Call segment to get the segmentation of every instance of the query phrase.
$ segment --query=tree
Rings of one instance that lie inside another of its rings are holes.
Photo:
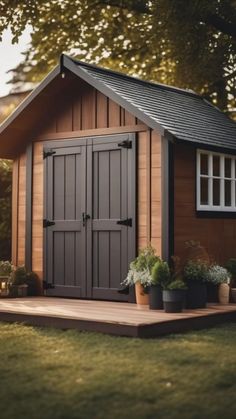
[[[15,69],[12,82],[39,81],[58,61],[58,57],[63,50],[74,54],[80,59],[105,65],[111,68],[142,77],[195,90],[209,98],[223,110],[231,113],[236,106],[235,98],[236,82],[236,0],[76,0],[72,2],[68,0],[12,0],[0,1],[0,34],[5,27],[11,26],[13,34],[13,42],[17,42],[19,36],[29,23],[32,27],[32,40],[30,48],[25,52],[25,61]]]

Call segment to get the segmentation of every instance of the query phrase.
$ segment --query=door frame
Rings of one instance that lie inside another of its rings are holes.
[[[100,135],[80,138],[78,139],[66,139],[43,141],[43,150],[52,148],[52,149],[65,147],[66,148],[71,147],[84,146],[89,147],[93,146],[93,143],[98,144],[104,144],[110,141],[118,140],[122,142],[126,140],[131,141],[132,145],[132,153],[128,153],[128,162],[127,167],[130,172],[128,178],[127,189],[128,195],[132,198],[127,201],[129,202],[128,209],[128,217],[132,219],[133,227],[131,232],[128,227],[128,261],[133,260],[137,255],[137,177],[137,158],[136,135],[135,131],[130,133],[120,133],[108,135]],[[43,161],[43,218],[45,219],[47,215],[47,178],[48,180],[46,157]],[[46,229],[43,229],[43,277],[47,289],[47,250]],[[135,302],[135,297],[133,288],[130,288],[128,299],[128,302]],[[89,275],[92,275],[92,268],[86,260],[86,277],[89,271],[90,271]],[[127,301],[127,298],[121,294],[119,299]],[[88,252],[89,244],[86,239],[86,248]],[[74,298],[79,298],[79,296],[75,294]],[[85,207],[87,207],[87,200],[86,197]],[[92,297],[87,296],[87,299],[91,299]],[[85,169],[87,172],[87,161]],[[87,193],[87,186],[86,188],[86,195]],[[87,208],[84,209],[85,212]]]

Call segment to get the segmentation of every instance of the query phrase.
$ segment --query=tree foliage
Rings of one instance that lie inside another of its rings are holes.
[[[29,23],[32,28],[32,37],[31,46],[25,54],[25,61],[15,70],[13,78],[14,83],[29,81],[39,81],[58,61],[59,54],[66,51],[75,55],[80,59],[97,63],[141,77],[196,90],[209,98],[225,111],[231,111],[235,108],[236,62],[236,0],[230,0],[76,0],[72,2],[68,0],[19,0],[0,0],[0,32],[10,25],[13,35],[13,42],[17,42],[19,36]]]

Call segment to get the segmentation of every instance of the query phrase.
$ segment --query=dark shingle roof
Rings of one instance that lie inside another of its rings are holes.
[[[128,107],[131,106],[131,111],[137,111],[139,119],[141,114],[146,117],[145,121],[149,120],[152,128],[160,126],[170,133],[178,139],[182,140],[232,149],[236,149],[236,123],[228,118],[225,114],[209,103],[203,98],[194,92],[160,84],[148,82],[142,80],[109,70],[86,64],[76,60],[66,57],[74,63],[80,71],[80,74],[84,73],[105,89],[106,93],[115,94],[115,100],[119,96]]]

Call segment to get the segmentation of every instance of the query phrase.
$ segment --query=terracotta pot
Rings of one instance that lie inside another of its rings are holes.
[[[138,282],[136,283],[135,284],[135,289],[136,301],[137,305],[149,305],[149,295],[146,293],[145,293],[143,285]]]
[[[219,285],[219,303],[222,304],[228,304],[229,302],[229,298],[230,288],[228,284],[224,283],[223,283]]]

